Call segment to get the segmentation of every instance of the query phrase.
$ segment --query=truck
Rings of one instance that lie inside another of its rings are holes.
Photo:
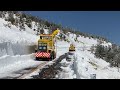
[[[35,50],[35,56],[36,60],[45,60],[50,61],[56,58],[56,52],[55,43],[55,39],[56,35],[61,31],[58,29],[57,30],[53,30],[55,31],[51,34],[40,34],[40,38],[39,38],[37,46]]]
[[[75,51],[75,45],[74,44],[70,44],[69,51]]]

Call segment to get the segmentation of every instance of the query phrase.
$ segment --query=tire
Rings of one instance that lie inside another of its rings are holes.
[[[53,53],[53,59],[57,58],[56,57],[56,53],[54,51]]]
[[[54,60],[56,57],[56,53],[54,51]]]
[[[37,56],[35,60],[39,60],[39,58]]]
[[[56,59],[55,58],[54,52],[52,52],[50,58],[50,60]]]
[[[35,50],[35,54],[37,51],[38,50]]]

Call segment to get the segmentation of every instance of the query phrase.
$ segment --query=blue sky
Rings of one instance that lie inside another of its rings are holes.
[[[24,12],[29,13],[35,16],[39,16],[39,17],[53,22],[62,24],[63,26],[67,26],[77,29],[82,32],[86,32],[92,34],[103,36],[107,38],[111,41],[115,43],[120,45],[120,11],[26,11]]]

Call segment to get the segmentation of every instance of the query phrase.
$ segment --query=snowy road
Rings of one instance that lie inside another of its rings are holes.
[[[34,58],[34,54],[29,54],[31,55],[23,55],[19,56],[21,55],[13,56],[8,56],[0,57],[0,78],[14,78],[19,76],[24,73],[25,73],[25,68],[27,71],[27,68],[31,68],[32,66],[32,68],[36,67],[40,64],[44,62],[45,61],[35,61]]]
[[[14,79],[12,78],[19,79],[23,79],[27,77],[28,78],[32,75],[37,74],[41,68],[42,69],[48,62],[48,64],[52,64],[57,59],[66,52],[68,51],[66,49],[66,51],[64,50],[63,52],[64,47],[63,49],[59,48],[58,49],[57,58],[54,60],[49,62],[43,61],[37,61],[33,60],[35,59],[34,55],[35,56],[33,52],[33,54],[25,55],[14,55],[16,56],[5,55],[1,57],[0,58],[0,79]]]
[[[22,74],[22,75],[17,78],[18,79],[25,79],[26,77],[30,77],[31,76],[35,74],[33,73],[37,74],[35,73],[40,71],[39,70],[43,68],[44,66],[45,68],[45,65],[49,62],[46,61],[41,63],[38,65],[38,66],[33,68],[32,66],[32,68],[28,68],[27,70],[28,71]],[[24,71],[23,69],[22,71]],[[20,72],[19,71],[19,73],[20,73]]]

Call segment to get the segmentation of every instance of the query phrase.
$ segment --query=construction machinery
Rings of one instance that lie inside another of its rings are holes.
[[[55,44],[55,39],[56,35],[61,31],[59,29],[55,30],[52,34],[40,34],[40,40],[39,38],[37,46],[35,50],[36,53],[35,54],[36,60],[40,60],[40,59],[44,60],[42,59],[47,60],[52,60],[56,58]]]
[[[75,51],[75,45],[74,44],[70,44],[69,51]]]

